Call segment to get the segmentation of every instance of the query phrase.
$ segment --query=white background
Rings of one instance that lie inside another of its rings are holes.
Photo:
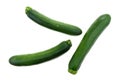
[[[119,0],[0,0],[0,81],[120,81],[120,37],[119,39],[120,32],[119,27],[120,29],[120,7]],[[75,50],[80,42],[80,41],[87,30],[97,17],[106,13],[107,13],[111,15],[112,19],[110,24],[98,39],[88,54],[83,62],[81,67],[76,75],[71,75],[73,74],[68,73],[68,64]],[[72,42],[72,46],[70,50],[60,57],[45,63],[40,64],[32,66],[22,67],[18,67],[11,65],[10,65],[8,61],[10,57],[14,55],[21,54],[32,53],[45,50],[54,46],[60,43],[61,41],[68,40],[69,38]],[[77,26],[80,27],[83,31],[82,35],[76,36],[72,36],[50,30],[39,25],[35,23],[28,18],[25,13],[25,6],[29,6],[36,10],[53,19],[72,24]]]

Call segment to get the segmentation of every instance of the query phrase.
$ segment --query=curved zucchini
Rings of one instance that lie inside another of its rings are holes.
[[[64,41],[59,44],[56,46],[50,49],[44,51],[31,54],[17,55],[13,56],[9,59],[9,63],[16,66],[25,66],[32,65],[44,62],[52,59],[61,55],[67,51],[69,50],[72,45],[70,40],[66,40],[68,41]]]
[[[102,32],[109,24],[111,20],[111,18],[109,14],[104,14],[102,15],[95,20],[95,21],[90,27],[84,36],[77,49],[71,59],[69,63],[69,67],[68,71],[73,74],[76,74],[82,63],[82,62],[84,59],[86,55],[89,51],[91,47],[92,47],[96,40]]]
[[[26,7],[26,10],[25,10],[28,17],[34,21],[35,22],[47,28],[61,32],[71,35],[80,35],[82,33],[81,29],[75,26],[61,22],[51,19],[47,17],[33,9],[29,7]]]

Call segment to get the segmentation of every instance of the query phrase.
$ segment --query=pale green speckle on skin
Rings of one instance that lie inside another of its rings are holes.
[[[59,27],[61,26],[57,24],[56,26]]]

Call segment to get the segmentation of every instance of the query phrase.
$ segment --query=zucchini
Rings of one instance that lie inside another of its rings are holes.
[[[26,7],[25,11],[26,11],[27,16],[35,22],[38,23],[38,24],[50,29],[65,33],[71,35],[80,35],[82,32],[83,31],[79,28],[75,26],[61,22],[57,21],[47,17],[44,15],[29,7]]]
[[[84,36],[75,52],[72,57],[69,63],[68,68],[68,72],[70,72],[72,74],[76,74],[82,63],[86,55],[89,51],[99,36],[103,31],[109,24],[111,20],[111,18],[109,14],[104,14],[100,16],[95,20],[95,21],[90,27]]]
[[[70,40],[66,40],[68,41],[64,41],[57,45],[49,49],[44,51],[31,54],[16,55],[11,57],[9,60],[9,63],[16,66],[27,66],[36,64],[45,62],[46,61],[50,60],[61,55],[67,51],[69,50],[72,45]]]

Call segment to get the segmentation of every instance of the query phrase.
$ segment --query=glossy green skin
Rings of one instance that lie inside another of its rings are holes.
[[[89,51],[95,42],[96,40],[103,31],[109,24],[111,20],[111,19],[110,15],[106,14],[102,15],[95,20],[95,21],[90,27],[84,36],[77,49],[71,59],[69,63],[69,67],[68,71],[73,74],[76,74],[82,63],[82,62],[84,59],[86,55]]]
[[[51,19],[47,17],[33,9],[29,7],[26,7],[26,12],[27,16],[35,22],[47,28],[61,32],[71,35],[80,35],[82,32],[83,31],[79,28],[75,26],[61,22]]]
[[[68,41],[64,41],[54,47],[44,51],[31,54],[17,55],[13,56],[9,59],[9,63],[16,66],[25,66],[32,65],[44,62],[50,60],[59,56],[63,54],[69,50],[72,45],[70,40],[66,40]]]

